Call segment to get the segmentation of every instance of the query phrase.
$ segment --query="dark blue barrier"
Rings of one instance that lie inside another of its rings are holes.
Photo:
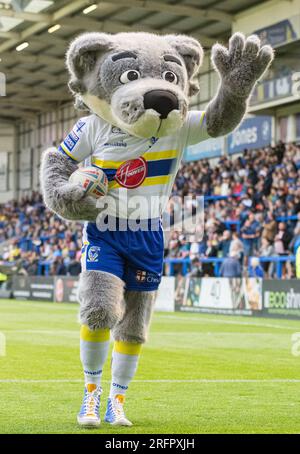
[[[269,263],[273,262],[276,266],[276,277],[281,279],[282,275],[282,270],[283,264],[289,261],[291,262],[295,262],[295,255],[287,255],[285,256],[256,257],[262,263]],[[191,260],[188,258],[164,258],[164,264],[168,265],[169,269],[167,275],[172,276],[175,274],[174,267],[177,263],[182,265],[182,275],[186,275],[190,271]],[[215,277],[220,277],[220,267],[225,258],[204,258],[200,258],[200,263],[212,263],[214,266],[214,273]],[[40,260],[38,263],[38,275],[42,275],[49,276],[50,272],[50,268],[53,261],[45,260]],[[7,262],[6,265],[10,264],[13,265],[11,262]],[[249,264],[250,262],[252,257],[249,257]]]
[[[163,263],[169,265],[169,270],[168,275],[173,277],[174,273],[174,266],[177,264],[182,264],[182,274],[185,275],[188,273],[190,267],[191,261],[189,258],[166,258]],[[220,268],[222,261],[223,263],[224,258],[200,258],[201,263],[210,263],[214,264],[214,268],[215,276],[219,278],[220,272]]]
[[[295,262],[295,256],[293,255],[288,255],[284,256],[279,256],[261,257],[257,257],[261,263],[275,263],[276,267],[276,277],[280,279],[281,277],[282,279],[282,270],[283,264],[289,261],[291,262]],[[251,256],[248,261],[251,262]]]
[[[288,255],[286,256],[279,256],[261,257],[257,257],[261,263],[271,262],[275,263],[276,267],[276,277],[280,279],[282,276],[282,268],[284,263],[289,261],[291,262],[295,262],[295,255]],[[182,265],[182,275],[186,275],[190,268],[191,260],[188,258],[166,258],[163,263],[169,265],[168,275],[173,277],[174,273],[174,267],[177,263]],[[214,271],[215,277],[220,277],[220,267],[225,258],[200,258],[201,263],[214,263]],[[252,257],[250,257],[248,262],[250,262]]]
[[[276,219],[276,221],[281,222],[296,221],[298,220],[298,216],[296,215],[292,215],[290,216],[278,216]]]
[[[204,196],[204,200],[207,201],[214,201],[225,200],[232,197],[240,197],[244,195],[244,193],[234,193],[226,196],[218,195],[216,195]]]

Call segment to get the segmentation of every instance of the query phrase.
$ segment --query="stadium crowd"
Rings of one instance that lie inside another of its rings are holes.
[[[252,150],[245,150],[242,156],[222,157],[216,162],[205,160],[183,164],[177,176],[172,194],[181,197],[201,195],[205,197],[205,224],[203,240],[199,243],[187,242],[184,233],[172,232],[167,257],[185,258],[190,257],[192,264],[192,273],[211,276],[215,271],[212,263],[201,263],[201,258],[212,258],[221,257],[225,259],[221,269],[221,276],[241,275],[246,265],[250,265],[250,274],[259,276],[266,275],[273,277],[276,267],[271,263],[265,263],[261,267],[258,260],[248,263],[248,256],[265,257],[291,255],[299,243],[300,235],[300,146],[292,143],[286,144],[280,142],[274,147]],[[283,277],[293,277],[294,269],[288,261],[283,269]],[[176,267],[180,271],[180,264]]]
[[[0,247],[3,242],[5,243],[0,254],[0,263],[13,263],[17,265],[18,272],[30,275],[44,274],[46,265],[49,269],[49,274],[54,275],[78,275],[80,272],[80,260],[82,225],[78,223],[68,223],[56,216],[44,206],[41,195],[35,192],[32,195],[24,197],[19,202],[13,201],[2,205],[0,211]]]
[[[242,156],[222,157],[217,161],[202,160],[183,164],[178,173],[173,190],[173,195],[182,199],[186,196],[205,196],[205,226],[203,239],[199,242],[192,238],[188,240],[183,232],[172,232],[165,254],[166,258],[191,258],[191,274],[202,276],[210,276],[214,275],[214,263],[201,263],[203,258],[224,258],[220,271],[223,276],[235,276],[242,275],[246,268],[252,276],[274,276],[274,267],[272,263],[265,263],[261,266],[257,259],[248,264],[248,256],[267,257],[293,254],[300,239],[300,146],[291,143],[287,144],[279,143],[278,146],[254,150],[245,150]],[[80,271],[80,258],[82,231],[82,223],[66,223],[44,207],[40,193],[34,193],[18,201],[13,201],[0,206],[0,264],[17,264],[18,272],[32,275],[48,273],[54,275],[77,275]],[[293,267],[288,261],[283,268],[283,277],[292,277],[294,273]],[[176,273],[181,273],[182,267],[179,263],[174,269]]]

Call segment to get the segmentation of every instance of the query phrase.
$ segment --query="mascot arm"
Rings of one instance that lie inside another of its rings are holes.
[[[91,197],[86,195],[85,190],[79,185],[69,183],[69,177],[78,167],[77,163],[59,151],[55,148],[50,148],[44,152],[42,159],[41,170],[41,188],[46,206],[61,217],[68,220],[85,221],[95,221],[99,211],[96,207],[96,201]]]
[[[229,133],[239,125],[245,115],[249,98],[256,83],[262,76],[269,66],[273,59],[273,49],[268,45],[261,46],[260,40],[257,36],[253,35],[246,39],[242,33],[235,33],[231,38],[229,42],[229,50],[219,44],[215,44],[212,49],[212,62],[220,78],[220,83],[217,95],[208,105],[206,111],[207,132],[212,137],[218,137]]]

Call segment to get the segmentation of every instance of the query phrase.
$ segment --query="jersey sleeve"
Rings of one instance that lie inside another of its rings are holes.
[[[205,140],[209,139],[210,137],[207,132],[206,119],[206,115],[205,111],[189,111],[186,124],[187,131],[186,140],[186,146],[196,144]]]
[[[58,148],[58,150],[66,155],[71,159],[79,163],[83,161],[93,153],[94,143],[96,135],[94,120],[93,115],[79,119],[69,134],[65,138]]]

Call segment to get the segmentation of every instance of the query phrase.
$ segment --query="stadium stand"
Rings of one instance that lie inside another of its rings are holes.
[[[222,269],[230,267],[230,259],[237,259],[249,274],[289,278],[294,276],[294,255],[300,242],[300,146],[293,143],[284,144],[280,142],[276,147],[244,151],[243,155],[231,158],[223,156],[216,162],[205,160],[183,164],[179,172],[174,186],[173,195],[182,198],[186,196],[204,196],[205,204],[205,235],[201,242],[187,240],[183,233],[173,231],[165,252],[165,272],[169,274],[185,274],[190,272],[205,276],[222,275]],[[20,202],[12,201],[1,206],[0,227],[0,263],[8,265],[17,265],[18,272],[31,275],[76,275],[80,274],[81,223],[70,224],[55,216],[45,208],[39,193],[33,192],[30,196],[24,197]],[[259,270],[251,265],[250,256],[257,256],[261,263]]]
[[[299,244],[300,236],[300,189],[299,185],[300,147],[295,143],[284,144],[280,142],[274,147],[244,151],[243,155],[231,159],[223,155],[214,166],[207,160],[184,164],[178,174],[174,188],[174,194],[181,197],[189,195],[202,195],[205,199],[205,236],[200,244],[187,243],[184,236],[174,232],[170,242],[166,257],[188,260],[192,260],[197,256],[201,257],[203,275],[219,275],[221,262],[228,257],[237,257],[245,265],[249,265],[251,275],[251,264],[248,259],[249,256],[258,256],[262,263],[263,273],[269,277],[294,277],[294,254]],[[181,272],[183,262],[177,261],[171,272]]]

